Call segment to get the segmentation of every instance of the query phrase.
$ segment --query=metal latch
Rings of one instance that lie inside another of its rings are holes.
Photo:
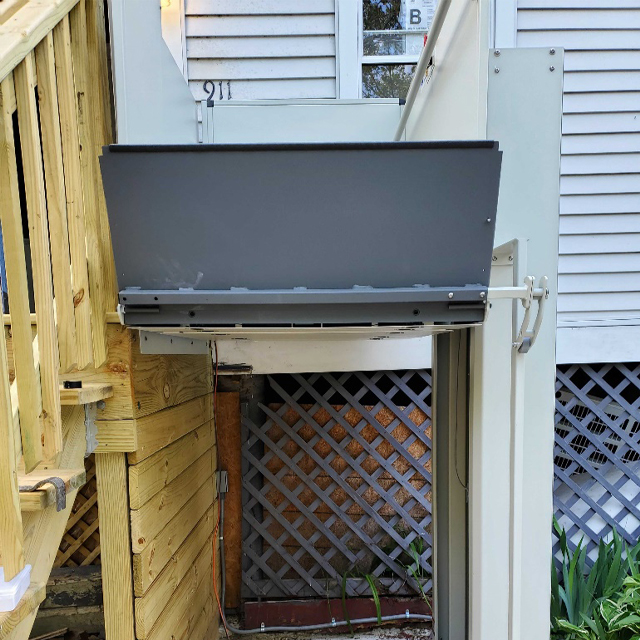
[[[527,275],[524,279],[524,286],[516,287],[489,287],[489,300],[504,299],[520,299],[524,308],[524,316],[517,336],[513,343],[513,347],[517,349],[519,353],[527,353],[536,341],[543,318],[545,303],[549,296],[548,279],[545,275],[540,278],[539,286],[535,288],[535,278]],[[531,329],[529,329],[533,301],[537,301],[537,312]]]
[[[522,304],[525,310],[524,315],[518,335],[513,345],[520,353],[528,353],[536,341],[543,318],[545,303],[549,296],[549,291],[547,287],[548,279],[546,276],[541,277],[540,282],[540,287],[534,288],[535,277],[528,276],[524,278],[527,291],[526,297],[521,299]],[[532,329],[529,331],[529,327],[532,305],[534,300],[537,300],[537,312],[534,320]]]

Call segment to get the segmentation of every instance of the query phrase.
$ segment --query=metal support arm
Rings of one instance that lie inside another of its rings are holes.
[[[489,287],[489,300],[506,299],[520,300],[524,308],[524,316],[518,334],[513,343],[513,347],[521,353],[527,353],[535,343],[543,319],[545,303],[549,296],[547,276],[540,277],[540,287],[535,287],[535,277],[526,275],[523,287]],[[529,329],[533,301],[537,301],[537,312],[531,329]]]

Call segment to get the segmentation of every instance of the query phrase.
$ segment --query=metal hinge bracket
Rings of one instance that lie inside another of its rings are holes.
[[[99,408],[104,408],[105,402],[103,401],[85,404],[85,417],[86,449],[85,458],[95,451],[98,445],[96,420],[97,416],[97,412]]]

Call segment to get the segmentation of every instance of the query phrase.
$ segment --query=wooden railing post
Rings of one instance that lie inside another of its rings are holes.
[[[71,35],[68,15],[54,29],[53,34],[63,160],[68,219],[69,240],[73,287],[73,298],[75,313],[78,369],[84,369],[93,362],[90,295],[86,245],[86,233],[82,174],[80,160],[80,143],[79,139],[73,64],[71,50]]]
[[[106,360],[107,352],[106,327],[106,313],[108,306],[110,284],[106,280],[109,276],[105,273],[103,251],[101,238],[103,233],[100,218],[99,190],[101,186],[94,132],[97,123],[92,120],[91,96],[88,58],[86,12],[85,0],[80,0],[70,13],[71,45],[77,101],[78,125],[81,154],[82,177],[84,196],[86,231],[86,245],[91,296],[94,361],[96,368]]]
[[[3,568],[5,582],[11,580],[24,568],[23,535],[22,521],[19,498],[14,441],[12,410],[10,396],[10,385],[8,371],[8,363],[4,329],[0,333],[0,564]]]
[[[77,356],[75,322],[73,302],[64,176],[54,53],[53,35],[49,33],[36,49],[36,63],[38,84],[39,112],[40,117],[49,227],[51,246],[52,267],[56,309],[61,371],[67,372],[77,364]],[[45,439],[45,455],[59,452],[62,443],[48,443]]]
[[[20,202],[18,187],[18,177],[12,115],[15,107],[14,80],[10,74],[0,85],[0,190],[3,195],[0,217],[2,227],[5,262],[8,286],[8,296],[11,314],[14,362],[17,392],[20,410],[20,426],[25,469],[29,473],[42,459],[42,426],[40,418],[41,408],[38,382],[33,358],[32,335],[29,304],[29,294]]]
[[[45,196],[45,189],[35,90],[36,82],[34,56],[31,52],[16,68],[14,75],[20,137],[24,174],[31,253],[32,275],[40,356],[40,372],[45,441],[51,439],[54,449],[60,450],[62,440],[61,409],[59,391],[59,373],[60,365],[57,334],[55,325],[48,220]]]

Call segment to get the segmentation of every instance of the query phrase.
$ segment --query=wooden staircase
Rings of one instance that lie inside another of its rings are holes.
[[[107,356],[107,312],[116,308],[117,292],[110,236],[98,162],[99,150],[113,139],[105,31],[104,0],[0,0],[0,212],[6,279],[2,286],[9,302],[0,337],[0,562],[7,581],[31,564],[31,585],[13,611],[0,614],[0,638],[28,639],[78,488],[85,483],[84,457],[87,450],[86,421],[91,421],[91,408],[113,396],[113,385],[97,373]],[[70,388],[63,382],[94,375],[80,387]],[[43,481],[57,477],[58,487]],[[64,505],[57,500],[64,493]]]

